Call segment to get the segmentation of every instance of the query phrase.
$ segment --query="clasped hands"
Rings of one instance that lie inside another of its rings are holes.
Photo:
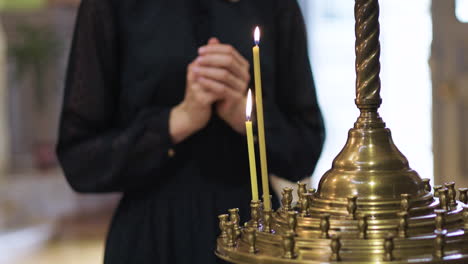
[[[172,109],[169,124],[170,133],[174,143],[179,143],[192,134],[204,128],[207,124],[213,114],[216,114],[237,132],[242,134],[245,133],[245,119],[246,91],[250,80],[249,67],[249,63],[236,49],[229,45],[220,43],[217,38],[211,38],[207,45],[199,48],[199,56],[191,63],[187,66],[187,77],[185,96],[183,101]]]

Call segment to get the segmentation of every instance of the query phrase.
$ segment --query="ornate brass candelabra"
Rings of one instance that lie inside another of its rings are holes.
[[[251,220],[240,228],[238,210],[230,210],[230,215],[220,215],[221,234],[218,239],[216,253],[219,257],[233,263],[360,263],[468,263],[468,223],[467,188],[459,189],[458,201],[454,183],[447,183],[443,186],[434,186],[433,194],[428,179],[421,179],[417,173],[409,167],[408,161],[393,143],[390,131],[377,113],[381,103],[380,88],[379,4],[377,0],[356,0],[355,10],[356,24],[356,104],[360,111],[360,116],[349,133],[346,145],[334,160],[332,168],[322,178],[317,191],[300,184],[298,188],[299,202],[292,204],[292,188],[283,189],[282,207],[274,212],[261,210],[261,203],[251,203]]]

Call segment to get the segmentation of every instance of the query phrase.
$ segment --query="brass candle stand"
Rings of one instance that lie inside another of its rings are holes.
[[[309,189],[301,183],[298,187],[299,202],[292,204],[292,188],[284,188],[282,195],[282,207],[276,211],[262,212],[262,204],[254,202],[250,205],[252,220],[239,227],[238,210],[229,210],[230,214],[219,216],[221,234],[217,241],[216,255],[231,263],[264,263],[273,264],[296,263],[352,263],[356,264],[377,263],[468,263],[468,221],[467,188],[458,188],[458,201],[455,183],[447,183],[442,186],[435,186],[433,193],[428,179],[421,179],[417,173],[409,167],[408,161],[393,143],[390,131],[377,113],[381,103],[380,92],[380,80],[379,5],[378,0],[356,0],[355,8],[356,24],[356,104],[361,113],[353,128],[349,131],[347,144],[335,159],[332,167],[321,179],[318,190]]]

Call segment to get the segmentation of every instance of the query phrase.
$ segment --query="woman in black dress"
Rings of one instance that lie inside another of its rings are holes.
[[[218,229],[217,216],[232,208],[239,207],[244,222],[248,216],[251,196],[246,141],[244,133],[245,93],[250,83],[250,67],[253,29],[256,24],[262,28],[262,65],[267,147],[270,172],[295,182],[311,174],[319,157],[324,139],[323,123],[317,103],[308,57],[303,19],[295,0],[83,0],[78,15],[67,78],[57,151],[59,159],[69,182],[76,191],[88,193],[123,192],[123,197],[115,214],[108,236],[104,263],[114,264],[167,263],[215,263],[214,247]]]

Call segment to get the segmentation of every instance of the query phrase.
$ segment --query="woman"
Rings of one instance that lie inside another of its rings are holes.
[[[258,24],[263,30],[262,43],[262,64],[267,146],[270,172],[290,180],[295,181],[311,174],[321,151],[324,136],[322,119],[318,108],[308,59],[303,20],[295,0],[259,0],[253,1],[194,0],[83,0],[78,15],[66,85],[57,152],[66,176],[72,187],[79,192],[120,192],[124,194],[113,220],[108,236],[104,263],[216,263],[213,251],[218,230],[217,216],[230,208],[240,207],[242,220],[249,216],[250,187],[246,141],[244,133],[245,107],[245,94],[250,82],[250,68],[253,27]]]

